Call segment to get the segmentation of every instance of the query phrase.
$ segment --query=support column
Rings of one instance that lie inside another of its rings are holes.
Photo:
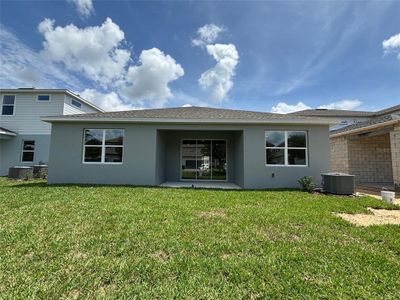
[[[346,137],[340,136],[342,137],[331,138],[330,140],[331,156],[331,171],[336,172],[349,173],[350,171],[349,160],[349,152],[348,141]]]
[[[390,132],[390,133],[391,155],[392,159],[393,179],[395,187],[395,191],[400,193],[400,125],[399,123],[394,126],[394,130]]]

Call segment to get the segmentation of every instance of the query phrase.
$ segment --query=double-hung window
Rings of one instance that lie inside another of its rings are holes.
[[[33,162],[34,160],[35,141],[31,140],[24,140],[22,144],[21,159],[22,162]]]
[[[101,163],[108,164],[117,163],[122,163],[124,142],[124,129],[84,129],[84,144],[83,163]]]
[[[2,115],[10,115],[10,116],[14,115],[15,105],[15,95],[5,95],[3,96],[2,107]]]
[[[285,166],[308,166],[307,143],[307,131],[266,131],[265,134],[266,161],[266,165]]]

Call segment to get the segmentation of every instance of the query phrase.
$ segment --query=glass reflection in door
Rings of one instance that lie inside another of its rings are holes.
[[[181,161],[182,175],[181,173],[182,179],[196,179],[196,170],[197,172],[196,165],[196,140],[185,140],[183,141],[182,142],[182,154]]]
[[[210,167],[211,159],[211,141],[209,140],[197,140],[197,179],[210,180],[211,178],[211,165]]]
[[[227,169],[226,152],[226,141],[222,140],[213,140],[212,143],[212,156],[211,154],[212,160],[212,180],[226,180]]]

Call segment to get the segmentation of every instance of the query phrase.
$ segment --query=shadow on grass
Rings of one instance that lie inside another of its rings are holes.
[[[18,181],[8,180],[13,184],[9,185],[6,185],[6,187],[17,188],[34,188],[38,187],[49,188],[72,187],[87,188],[97,188],[108,187],[113,188],[117,187],[130,188],[142,188],[155,189],[153,188],[169,190],[167,189],[177,190],[175,189],[184,190],[201,190],[213,191],[240,192],[248,192],[252,191],[257,192],[263,191],[268,192],[301,192],[308,193],[300,189],[292,188],[261,189],[234,189],[214,188],[192,187],[167,187],[163,186],[141,185],[117,184],[76,184],[72,183],[60,184],[49,184],[45,181]]]

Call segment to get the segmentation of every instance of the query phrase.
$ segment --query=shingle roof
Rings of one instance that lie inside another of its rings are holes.
[[[327,117],[372,117],[374,114],[374,112],[362,111],[341,110],[325,109],[308,109],[306,110],[299,111],[291,113],[289,114],[291,115],[308,116]]]
[[[327,109],[310,109],[289,113],[292,115],[313,116],[322,117],[377,117],[393,112],[400,110],[400,105],[396,105],[385,109],[374,112],[366,111],[339,110]]]
[[[97,121],[108,120],[130,120],[134,121],[136,119],[147,120],[155,120],[159,119],[166,120],[200,120],[204,122],[214,120],[224,121],[229,120],[261,122],[274,120],[279,121],[289,120],[308,121],[316,123],[326,124],[328,122],[320,118],[299,116],[289,116],[284,114],[280,114],[260,112],[226,109],[199,107],[179,107],[177,108],[149,109],[113,112],[81,114],[69,115],[41,118],[45,121],[82,120],[93,120]]]
[[[336,130],[330,131],[330,135],[347,132],[347,131],[351,131],[357,129],[362,129],[363,127],[367,127],[373,125],[381,124],[383,125],[388,122],[398,120],[400,123],[400,114],[389,114],[384,116],[373,118],[369,120],[349,125]]]

